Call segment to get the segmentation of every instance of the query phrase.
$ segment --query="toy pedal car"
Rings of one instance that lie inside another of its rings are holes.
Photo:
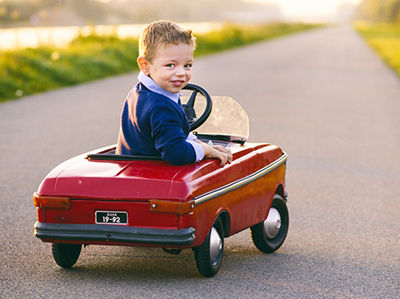
[[[178,166],[172,165],[158,157],[116,155],[114,145],[72,158],[53,169],[42,182],[34,196],[38,220],[34,226],[34,234],[43,241],[52,243],[53,257],[58,265],[65,268],[73,267],[79,257],[82,245],[111,245],[159,247],[172,254],[177,254],[183,249],[193,248],[198,271],[204,276],[212,277],[219,271],[223,257],[224,239],[249,227],[253,242],[260,251],[267,253],[277,250],[283,243],[287,235],[289,223],[285,188],[287,155],[278,146],[260,143],[247,143],[248,119],[242,108],[229,97],[210,97],[202,87],[190,84],[186,88],[192,91],[185,107],[192,129],[200,140],[230,148],[233,154],[233,162],[222,167],[216,159],[205,159],[197,163]],[[200,117],[196,117],[196,112],[203,111]]]

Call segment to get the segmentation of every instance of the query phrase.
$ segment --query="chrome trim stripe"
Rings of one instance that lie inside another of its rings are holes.
[[[288,156],[284,151],[282,156],[270,164],[259,170],[250,175],[238,180],[224,186],[203,194],[194,198],[195,204],[196,206],[200,204],[220,196],[242,187],[253,182],[271,172],[286,162]]]

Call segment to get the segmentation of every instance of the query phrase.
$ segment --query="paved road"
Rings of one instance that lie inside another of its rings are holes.
[[[167,255],[158,249],[90,246],[84,250],[76,266],[70,270],[59,269],[52,259],[49,245],[41,242],[33,236],[33,225],[36,216],[31,197],[43,177],[57,164],[68,158],[89,150],[116,142],[119,113],[125,95],[136,80],[136,74],[113,78],[39,95],[0,105],[0,237],[0,298],[30,297],[35,298],[99,298],[103,297],[168,298],[186,297],[207,298],[398,298],[400,293],[400,119],[400,80],[385,66],[353,31],[345,26],[314,31],[251,46],[196,60],[193,82],[205,86],[211,94],[232,96],[248,111],[251,128],[250,141],[269,142],[282,146],[289,154],[288,169],[289,208],[291,217],[289,235],[281,249],[272,255],[261,254],[252,244],[248,230],[227,239],[223,265],[216,278],[204,279],[197,272],[192,252],[188,249],[177,256]]]

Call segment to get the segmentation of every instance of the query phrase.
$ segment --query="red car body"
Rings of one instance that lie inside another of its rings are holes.
[[[210,234],[210,240],[219,242],[217,247],[209,244],[210,249],[223,247],[223,239],[250,227],[265,223],[274,199],[277,195],[282,202],[286,203],[285,180],[287,155],[277,145],[236,142],[234,138],[220,138],[216,135],[198,135],[204,141],[217,143],[230,148],[233,154],[233,162],[220,168],[219,161],[212,159],[206,159],[194,164],[175,166],[163,160],[145,157],[114,155],[115,145],[75,157],[61,164],[51,171],[43,181],[34,195],[34,203],[37,208],[37,216],[38,220],[35,224],[35,235],[43,241],[55,244],[86,244],[140,246],[155,246],[177,251],[187,248],[200,248]],[[283,238],[273,250],[279,248],[286,236],[289,215],[283,214],[276,221],[278,230],[281,223],[286,222]],[[217,218],[222,224],[222,232],[215,238],[211,236],[211,230]],[[211,258],[211,270],[198,270],[205,276],[214,276],[220,266],[213,270],[214,259]],[[72,265],[58,262],[55,255],[57,263],[66,268]]]

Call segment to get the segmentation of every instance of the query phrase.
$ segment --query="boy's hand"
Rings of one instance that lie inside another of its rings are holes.
[[[198,141],[201,145],[204,151],[204,154],[205,158],[215,158],[220,160],[220,166],[222,167],[226,165],[227,163],[231,163],[233,158],[230,149],[228,149],[224,147],[219,145],[213,146],[211,146],[202,142]]]
[[[232,155],[231,150],[219,145],[215,146],[209,146],[211,149],[211,153],[205,157],[210,158],[216,158],[220,160],[220,166],[222,167],[226,165],[228,163],[230,164],[232,161]]]

